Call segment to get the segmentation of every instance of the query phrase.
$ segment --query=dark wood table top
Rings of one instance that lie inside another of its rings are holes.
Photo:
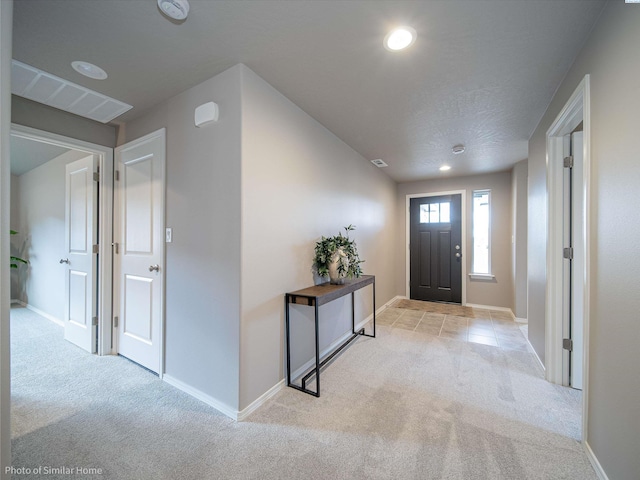
[[[347,280],[343,285],[333,285],[328,282],[292,292],[287,293],[289,303],[303,303],[296,301],[296,297],[300,297],[308,299],[314,299],[318,306],[322,305],[353,292],[375,282],[375,275],[363,275],[360,277]]]

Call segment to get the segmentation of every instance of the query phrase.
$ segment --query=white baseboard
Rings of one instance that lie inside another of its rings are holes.
[[[10,302],[10,304],[20,304],[23,302],[21,302],[17,299],[11,299]]]
[[[282,379],[249,405],[241,411],[237,411],[224,403],[197,389],[169,375],[164,374],[161,379],[176,388],[188,394],[214,408],[234,420],[239,421],[244,421],[247,417],[280,391],[286,385],[286,379]],[[334,342],[321,353],[321,357],[327,354],[350,336],[351,332],[348,332]],[[292,378],[296,378],[310,368],[313,364],[315,360],[311,359],[309,362],[292,374]],[[395,300],[406,297],[397,296],[392,299],[376,310],[376,315],[378,315],[392,304]],[[373,315],[371,314],[356,325],[356,330],[360,329],[367,323],[373,319]]]
[[[489,310],[501,311],[508,312],[514,319],[516,318],[511,309],[507,307],[502,307],[486,305],[474,304],[470,303],[466,303],[465,306],[474,308],[478,309]]]
[[[403,295],[397,295],[394,297],[382,307],[380,308],[386,308],[396,301],[399,300],[404,299],[408,299],[408,297]]]
[[[541,360],[532,344],[531,343],[528,337],[525,337],[526,340],[537,362],[544,372],[546,369],[544,364]]]
[[[528,324],[528,319],[525,318],[515,317],[514,321],[517,323]]]
[[[232,419],[237,421],[239,412],[222,402],[207,394],[169,375],[164,374],[162,380],[174,387],[188,394],[212,407]]]
[[[57,318],[35,307],[20,300],[17,300],[14,302],[41,316],[45,318],[62,327],[64,327],[64,323],[63,320]]]
[[[261,406],[280,391],[285,385],[285,381],[286,380],[282,379],[275,385],[244,409],[237,413],[237,421],[244,421],[247,417]]]
[[[583,445],[585,452],[595,471],[600,480],[609,480],[609,479],[591,448],[589,444],[585,441]]]
[[[320,358],[324,357],[336,348],[348,338],[352,335],[352,332],[348,331],[338,338],[327,347],[320,352]],[[291,378],[295,379],[299,377],[315,365],[315,358],[312,358],[305,363],[291,374]],[[380,307],[376,309],[376,316],[380,315],[383,311],[396,301],[396,300],[406,298],[402,296],[396,296]],[[356,331],[357,331],[364,327],[369,322],[373,320],[373,315],[371,314],[354,326]]]

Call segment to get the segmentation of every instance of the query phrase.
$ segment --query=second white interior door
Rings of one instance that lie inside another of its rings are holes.
[[[164,269],[164,188],[165,153],[165,131],[163,129],[116,148],[116,192],[114,234],[116,249],[114,259],[114,315],[119,317],[116,332],[118,353],[154,372],[161,373],[162,368]]]

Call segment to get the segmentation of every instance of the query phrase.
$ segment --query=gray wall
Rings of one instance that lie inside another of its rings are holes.
[[[640,202],[640,171],[637,145],[640,105],[640,56],[637,49],[640,44],[640,5],[627,4],[620,0],[608,4],[593,32],[557,92],[549,108],[539,124],[529,143],[529,330],[532,342],[540,355],[544,354],[544,331],[545,273],[544,268],[546,233],[546,150],[545,133],[586,73],[591,75],[591,159],[592,163],[591,190],[591,272],[589,368],[588,421],[588,442],[609,478],[619,480],[637,480],[640,469],[640,368],[640,330],[639,326],[640,298],[640,250],[633,244],[640,236],[637,207]]]
[[[313,285],[312,262],[315,243],[323,236],[336,235],[345,225],[354,224],[357,229],[349,235],[356,239],[365,274],[376,274],[376,296],[378,307],[395,296],[394,235],[395,184],[392,180],[250,70],[242,66],[242,313],[241,336],[241,410],[284,378],[284,293]],[[313,309],[305,306],[291,309],[293,369],[311,358],[313,350]],[[351,300],[347,297],[321,308],[321,349],[350,330]],[[371,288],[367,287],[356,299],[358,321],[364,319],[371,311]]]
[[[513,255],[512,260],[512,273],[514,296],[513,304],[515,316],[521,319],[527,319],[527,237],[528,233],[527,228],[528,170],[528,160],[522,160],[515,165],[512,171],[512,230],[513,244],[512,251]]]
[[[240,133],[240,68],[236,66],[205,82],[163,103],[141,117],[125,125],[126,141],[130,141],[162,127],[167,127],[166,225],[173,228],[173,243],[166,245],[166,323],[165,370],[166,374],[196,389],[236,411],[239,400],[240,239]],[[204,128],[194,127],[194,109],[207,101],[215,101],[220,107],[220,121]]]
[[[11,119],[13,123],[38,129],[44,131],[54,133],[76,139],[109,147],[116,146],[116,126],[107,125],[47,106],[18,96],[12,95]]]
[[[48,314],[61,321],[64,317],[65,269],[58,262],[65,254],[65,165],[78,159],[86,157],[86,153],[71,150],[40,166],[18,177],[18,204],[17,217],[12,217],[11,223],[18,226],[19,235],[15,236],[13,243],[21,256],[29,261],[29,266],[19,266],[15,291],[12,291],[12,298],[20,300]]]
[[[495,281],[463,279],[466,283],[467,293],[467,303],[510,308],[513,309],[513,288],[511,266],[511,219],[512,215],[511,198],[511,171],[498,173],[463,177],[445,177],[431,180],[398,184],[397,191],[396,224],[397,239],[395,253],[396,269],[396,292],[405,296],[406,288],[406,266],[405,255],[407,246],[406,231],[406,195],[457,190],[466,190],[466,243],[467,251],[463,252],[466,259],[467,273],[471,272],[472,224],[472,191],[482,189],[491,189],[491,266]]]

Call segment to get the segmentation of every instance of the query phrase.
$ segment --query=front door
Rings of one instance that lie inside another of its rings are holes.
[[[94,179],[94,174],[97,170],[98,161],[96,156],[91,155],[66,165],[65,188],[65,253],[60,262],[65,268],[65,339],[91,353],[96,352],[96,327],[93,322],[97,309],[97,256],[94,252],[97,235],[97,206],[98,184]]]
[[[461,194],[416,198],[410,199],[410,298],[418,300],[461,303],[462,299],[462,267],[461,232]]]
[[[114,234],[116,246],[114,260],[115,269],[114,314],[118,316],[117,339],[117,349],[119,354],[128,358],[154,372],[160,373],[162,362],[162,335],[164,256],[164,181],[165,159],[165,131],[163,129],[116,148],[116,196]]]

